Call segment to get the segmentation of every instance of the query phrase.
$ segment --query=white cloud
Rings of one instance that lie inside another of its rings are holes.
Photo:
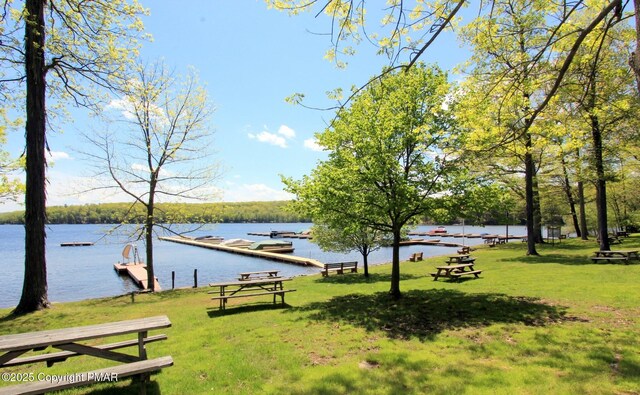
[[[248,137],[257,141],[268,144],[281,147],[282,148],[287,148],[288,146],[287,141],[296,137],[296,131],[285,125],[281,125],[276,133],[269,132],[266,126],[263,131],[257,134],[249,133]]]
[[[49,151],[48,154],[49,159],[54,160],[52,161],[63,160],[68,160],[73,158],[68,154],[68,153],[60,151]]]
[[[295,137],[296,136],[296,132],[292,129],[289,127],[285,125],[281,125],[277,133],[283,136],[287,139],[291,139]]]
[[[133,107],[130,101],[125,99],[113,99],[106,107],[107,110],[111,110],[120,111],[126,119],[131,120],[135,120],[135,116],[133,113]]]
[[[324,149],[321,145],[320,146],[315,138],[310,138],[303,141],[305,142],[303,143],[304,147],[313,151],[320,152],[322,152]]]
[[[292,200],[293,195],[280,189],[281,190],[275,189],[264,184],[242,184],[238,185],[229,185],[224,189],[223,201],[230,202],[262,201],[287,200]]]
[[[287,148],[287,143],[285,138],[272,133],[266,131],[262,131],[256,135],[256,134],[249,133],[248,135],[250,139],[255,139],[260,142],[265,143],[283,148]]]

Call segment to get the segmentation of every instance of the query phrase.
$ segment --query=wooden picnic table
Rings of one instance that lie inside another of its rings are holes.
[[[437,272],[430,275],[434,277],[434,281],[438,280],[438,278],[443,277],[454,279],[458,279],[462,276],[467,275],[473,275],[477,278],[479,277],[478,275],[483,271],[479,270],[474,270],[474,263],[463,263],[461,264],[456,264],[452,265],[440,266],[436,267]]]
[[[120,362],[121,364],[107,368],[81,373],[75,373],[59,376],[32,373],[28,380],[19,380],[23,384],[7,387],[0,387],[0,394],[33,393],[41,393],[104,381],[108,381],[112,376],[116,379],[131,376],[139,376],[142,381],[140,391],[144,392],[145,384],[149,373],[173,365],[172,357],[164,357],[147,360],[146,343],[167,339],[166,335],[148,336],[148,331],[170,327],[171,323],[166,316],[153,317],[85,326],[41,331],[0,336],[0,368],[13,367],[19,365],[44,362],[49,366],[74,356],[85,355]],[[108,344],[95,345],[94,339],[104,338],[136,333],[136,339]],[[137,345],[137,356],[113,350]],[[42,351],[50,347],[62,351],[26,356],[22,355],[35,351]],[[89,344],[80,343],[89,340]]]
[[[448,256],[448,260],[447,263],[450,264],[454,264],[473,263],[475,260],[475,258],[471,258],[469,254],[458,254],[460,255],[456,255]]]
[[[218,288],[218,290],[207,292],[210,294],[218,294],[211,299],[218,300],[220,310],[225,310],[227,301],[232,298],[247,297],[266,295],[273,295],[273,303],[276,304],[276,296],[280,296],[284,305],[284,297],[285,293],[296,291],[292,289],[285,290],[283,286],[283,282],[292,280],[292,278],[278,277],[271,278],[266,278],[242,280],[216,283],[209,283],[210,287]]]
[[[279,277],[279,270],[265,270],[263,271],[259,271],[245,272],[239,273],[239,280],[243,281],[257,279],[270,278],[274,278]]]
[[[595,251],[593,256],[591,258],[593,262],[604,261],[610,262],[612,261],[621,260],[628,264],[629,260],[633,259],[640,260],[640,250],[611,250],[607,251]]]

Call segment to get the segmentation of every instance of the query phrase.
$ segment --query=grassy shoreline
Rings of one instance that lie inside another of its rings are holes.
[[[0,309],[0,334],[83,325],[162,314],[168,315],[174,325],[165,332],[170,339],[147,346],[150,357],[172,355],[176,365],[153,376],[147,393],[180,394],[188,393],[357,394],[485,393],[498,394],[640,394],[640,264],[592,264],[588,258],[597,247],[595,243],[572,239],[560,244],[539,246],[540,257],[527,257],[522,242],[476,250],[477,268],[484,270],[480,278],[457,282],[433,281],[429,275],[444,258],[433,257],[421,262],[403,262],[401,288],[405,297],[398,301],[389,300],[390,265],[371,266],[371,278],[365,279],[360,273],[323,278],[319,275],[297,277],[286,286],[299,290],[287,296],[288,306],[274,308],[264,296],[249,305],[246,300],[231,301],[227,311],[220,313],[203,288],[167,291],[152,295],[124,296],[56,304],[51,309],[16,318],[8,316],[10,309]],[[106,366],[85,357],[71,359],[47,369],[44,365],[23,366],[9,371],[67,374]],[[125,380],[119,383],[78,388],[63,393],[137,393],[138,387]],[[640,235],[634,235],[616,249],[640,248]]]

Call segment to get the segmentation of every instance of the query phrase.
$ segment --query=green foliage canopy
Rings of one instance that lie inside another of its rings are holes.
[[[330,153],[328,158],[300,181],[284,178],[286,189],[297,197],[296,206],[299,211],[309,215],[318,223],[351,225],[356,230],[365,226],[393,235],[393,269],[390,294],[399,298],[399,244],[403,227],[439,206],[444,195],[452,189],[453,182],[460,169],[454,165],[457,134],[454,120],[446,104],[449,87],[446,74],[437,68],[419,65],[404,72],[390,72],[378,81],[369,85],[355,96],[349,108],[340,109],[331,127],[316,136],[319,144],[327,148]]]

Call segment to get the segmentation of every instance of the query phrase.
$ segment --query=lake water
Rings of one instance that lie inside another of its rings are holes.
[[[121,252],[128,239],[123,235],[103,236],[110,229],[110,225],[50,225],[47,231],[47,264],[49,301],[58,302],[119,295],[138,289],[128,277],[117,275],[112,265],[122,260]],[[283,275],[290,276],[318,273],[318,268],[300,266],[157,240],[154,243],[154,261],[156,275],[163,290],[171,288],[171,272],[176,272],[175,287],[193,286],[193,270],[198,269],[198,285],[202,286],[208,283],[236,279],[239,272],[272,269],[280,270]],[[0,225],[0,271],[0,307],[14,307],[18,302],[21,294],[24,272],[24,227],[20,225]],[[293,231],[297,232],[308,229],[312,224],[270,224],[216,224],[191,234],[192,236],[213,235],[229,238],[243,238],[258,241],[264,237],[246,235],[250,232],[268,232],[272,230]],[[292,241],[295,249],[293,255],[317,259],[323,262],[350,260],[363,261],[360,253],[340,254],[323,252],[309,240],[299,239],[286,239]],[[418,245],[401,247],[401,259],[405,259],[414,252],[423,251],[426,256],[451,254],[456,248]],[[493,226],[479,227],[465,226],[465,233],[480,233],[505,234],[505,226]],[[386,263],[391,261],[391,248],[384,248],[369,255],[370,264]],[[94,246],[82,247],[60,247],[61,242],[95,241]],[[526,230],[521,226],[509,226],[509,234],[524,235]],[[482,244],[482,239],[465,239],[465,245]],[[450,233],[462,232],[462,226],[446,226]],[[435,226],[420,226],[415,230],[426,231],[435,228]],[[144,244],[138,241],[138,248],[144,260]],[[445,238],[453,242],[462,243],[462,239]]]

